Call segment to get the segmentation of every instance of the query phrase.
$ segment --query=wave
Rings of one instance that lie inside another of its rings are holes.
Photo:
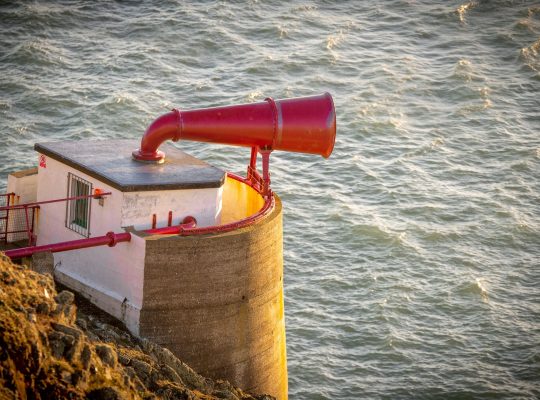
[[[460,5],[455,11],[459,17],[461,23],[465,23],[465,19],[466,13],[476,7],[479,3],[476,1],[470,1],[470,2]]]
[[[523,62],[531,69],[536,72],[540,73],[540,38],[530,45],[521,49],[520,52],[520,57]]]

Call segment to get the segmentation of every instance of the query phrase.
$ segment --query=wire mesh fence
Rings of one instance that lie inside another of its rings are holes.
[[[0,242],[9,243],[25,240],[27,240],[29,245],[33,244],[35,240],[35,226],[37,221],[39,210],[39,205],[29,206],[24,206],[20,208],[14,208],[15,198],[15,194],[0,194]]]
[[[8,224],[9,210],[4,210],[0,209],[0,242],[7,242],[7,236],[6,232]],[[13,193],[7,193],[5,194],[0,194],[0,207],[9,206],[11,202],[13,197]]]

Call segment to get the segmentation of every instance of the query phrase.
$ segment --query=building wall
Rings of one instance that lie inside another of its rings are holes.
[[[28,169],[14,172],[8,175],[7,193],[15,193],[19,198],[19,204],[26,203],[35,202],[37,193],[37,168]]]
[[[145,246],[143,240],[133,235],[131,242],[118,244],[114,249],[106,246],[64,252],[54,253],[55,275],[59,281],[78,291],[106,311],[123,320],[132,331],[138,332],[138,316],[142,303]],[[120,215],[123,193],[85,174],[55,160],[47,157],[46,167],[40,166],[38,170],[38,181],[37,200],[40,201],[67,197],[68,172],[72,172],[79,177],[92,183],[93,189],[98,188],[106,192],[113,192],[111,196],[106,196],[102,207],[97,199],[91,199],[90,236],[102,236],[109,231],[122,232]],[[66,227],[66,202],[57,202],[41,206],[40,221],[37,232],[39,245],[83,239],[84,237]]]
[[[173,225],[179,225],[186,216],[194,216],[197,220],[197,225],[201,227],[219,224],[221,220],[221,203],[223,188],[219,188],[150,191],[140,192],[128,192],[123,194],[121,210],[121,226],[133,226],[138,230],[151,229],[152,219],[152,214],[156,214],[158,228],[167,226],[169,211],[173,211]]]
[[[15,193],[15,204],[22,204],[34,202],[36,201],[37,191],[37,168],[23,170],[14,172],[8,175],[7,193]],[[8,227],[10,231],[17,230],[27,230],[25,210],[21,209],[16,210],[11,210],[8,214],[9,218],[8,223]],[[15,242],[24,240],[28,240],[28,232],[23,232],[21,233],[12,233],[7,235],[7,242]],[[29,213],[29,218],[32,218],[32,210]]]
[[[66,198],[69,172],[91,183],[93,190],[97,188],[113,194],[104,197],[103,203],[96,199],[90,199],[91,205],[89,229],[90,237],[101,236],[110,231],[121,232],[126,228],[135,230],[151,228],[152,214],[156,214],[158,227],[167,226],[169,210],[173,211],[173,224],[178,224],[185,216],[192,215],[197,219],[199,226],[213,225],[220,222],[222,188],[144,192],[122,192],[84,173],[51,158],[40,155],[40,160],[45,160],[38,169],[37,201]],[[145,251],[145,241],[133,233],[131,242],[118,244],[114,249],[104,246],[58,253],[54,253],[55,275],[60,281],[89,298],[98,306],[125,322],[129,329],[136,334],[138,333],[139,311],[142,307]],[[83,239],[85,237],[66,227],[66,202],[58,202],[45,205],[41,208],[40,221],[37,232],[38,245]]]

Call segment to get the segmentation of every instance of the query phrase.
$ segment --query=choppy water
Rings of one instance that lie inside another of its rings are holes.
[[[0,189],[4,189],[7,172],[36,164],[33,142],[57,139],[139,138],[150,121],[172,107],[192,108],[329,92],[334,96],[338,118],[338,139],[331,159],[277,152],[272,156],[273,187],[283,198],[285,210],[285,283],[290,399],[400,399],[537,398],[540,394],[540,3],[531,1],[384,1],[315,1],[181,2],[78,2],[0,2]],[[180,147],[225,169],[243,173],[250,150],[185,142]]]

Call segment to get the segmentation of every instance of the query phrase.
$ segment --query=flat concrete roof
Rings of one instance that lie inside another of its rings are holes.
[[[188,189],[215,188],[223,185],[225,177],[225,172],[178,149],[167,143],[161,144],[160,149],[166,153],[165,161],[160,164],[137,162],[132,157],[132,152],[140,147],[140,140],[123,140],[89,141],[68,141],[41,143],[35,144],[34,149],[38,152],[80,171],[123,192]]]
[[[38,173],[38,168],[36,167],[18,171],[16,171],[9,174],[17,178],[22,178],[27,176],[34,175]]]

